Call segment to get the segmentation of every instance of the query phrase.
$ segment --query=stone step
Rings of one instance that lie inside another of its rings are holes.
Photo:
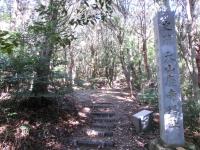
[[[106,106],[106,105],[101,106],[103,105],[96,106],[98,105],[91,107],[95,110],[113,110],[114,108],[115,107],[110,105]]]
[[[91,115],[97,117],[112,117],[116,114],[113,112],[92,112]]]
[[[106,129],[110,130],[115,128],[117,126],[114,124],[107,124],[97,123],[93,123],[92,122],[91,127],[101,129]]]
[[[115,145],[113,141],[109,141],[108,139],[108,141],[100,140],[86,139],[77,139],[73,140],[73,145],[76,146],[88,146],[101,148],[110,147],[114,147],[114,145]]]
[[[98,103],[93,103],[94,106],[95,104],[98,105],[113,105],[113,103],[105,102],[96,102]]]
[[[81,107],[91,107],[93,105],[91,103],[87,102],[83,102],[79,105],[81,105]]]
[[[95,105],[94,103],[92,107],[96,109],[99,108],[113,108],[114,107],[112,103],[95,103]]]
[[[104,123],[116,123],[117,121],[117,119],[113,117],[111,118],[112,117],[108,118],[104,118],[100,117],[102,118],[96,117],[92,119],[93,122]]]
[[[112,110],[107,110],[105,109],[101,110],[103,109],[99,110],[100,109],[96,110],[97,109],[93,110],[92,109],[92,113],[113,113],[114,112],[113,108]]]
[[[103,113],[101,114],[110,113],[114,113],[116,111],[114,109],[110,109],[109,107],[109,109],[105,108],[98,108],[96,109],[92,109],[91,113],[100,113],[98,114]]]
[[[95,105],[91,107],[95,108],[94,109],[107,108],[114,108],[114,106],[104,105]]]
[[[83,132],[87,133],[85,134],[91,137],[112,137],[113,136],[113,132],[112,131],[108,131],[95,129],[85,129],[85,131]]]

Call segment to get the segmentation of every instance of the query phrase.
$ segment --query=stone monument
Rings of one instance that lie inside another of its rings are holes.
[[[182,105],[180,85],[179,76],[179,69],[177,59],[178,58],[177,53],[176,41],[175,20],[175,13],[168,10],[158,12],[154,19],[155,40],[157,59],[157,69],[158,73],[157,76],[158,80],[159,98],[159,102],[160,124],[160,134],[161,140],[165,145],[170,146],[177,146],[184,145],[184,135],[183,120]]]

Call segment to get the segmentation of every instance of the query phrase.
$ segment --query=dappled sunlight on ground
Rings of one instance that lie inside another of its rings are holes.
[[[123,91],[123,94],[119,92],[114,93],[116,94],[110,93],[108,94],[105,92],[102,93],[97,95],[92,96],[94,97],[94,101],[97,102],[104,102],[106,97],[108,99],[108,98],[113,99],[120,102],[131,102],[135,100],[135,98],[130,98],[128,93],[124,93]],[[98,98],[98,100],[95,99]],[[106,100],[108,101],[110,100]]]
[[[145,144],[142,140],[142,142],[136,139],[135,141],[139,148],[140,147],[144,147]]]
[[[86,132],[86,134],[90,137],[94,137],[98,135],[98,132],[94,130],[90,129],[89,128]]]
[[[142,135],[138,135],[135,131],[133,126],[131,122],[131,116],[142,108],[145,108],[146,106],[142,106],[136,101],[130,98],[128,91],[119,89],[109,89],[83,90],[77,89],[73,94],[65,96],[63,101],[61,101],[61,109],[59,110],[52,105],[34,111],[25,109],[26,111],[19,110],[5,107],[4,111],[2,111],[0,115],[4,117],[6,124],[0,123],[0,136],[3,137],[0,142],[1,146],[9,145],[16,147],[30,146],[34,149],[53,149],[57,150],[66,148],[67,143],[66,140],[69,136],[73,135],[77,135],[82,138],[81,128],[86,128],[91,120],[89,113],[96,113],[91,106],[94,106],[99,104],[109,106],[106,108],[99,108],[98,111],[104,113],[111,113],[115,111],[117,118],[117,124],[113,137],[108,137],[115,140],[116,146],[119,150],[139,148],[141,150],[143,150],[144,146],[150,139],[154,138],[156,134],[152,134],[149,138],[146,134]],[[87,136],[92,139],[96,139],[100,132],[93,129],[86,131]],[[76,112],[73,107],[71,106],[77,105],[78,110]],[[9,106],[13,106],[16,104],[9,104]],[[70,108],[71,110],[70,114],[69,112]],[[15,144],[14,141],[18,141]],[[4,139],[6,136],[6,140]]]
[[[87,118],[87,114],[82,112],[78,112],[78,114],[80,117]]]
[[[73,125],[79,125],[81,123],[78,121],[73,119],[69,119],[71,120],[68,120],[68,122],[70,126]]]
[[[2,92],[0,96],[0,101],[10,99],[11,98],[11,94],[10,93],[6,93]]]
[[[63,100],[62,107],[57,108],[57,105],[49,105],[43,108],[34,109],[34,111],[29,108],[25,108],[21,109],[20,104],[16,104],[16,102],[12,101],[1,101],[1,105],[0,114],[1,117],[0,122],[0,149],[26,149],[30,150],[41,149],[63,149],[66,143],[65,140],[74,130],[78,130],[79,126],[85,123],[86,118],[80,117],[78,116],[78,112],[76,113],[75,107],[73,103],[69,103],[72,101],[67,98],[73,98],[67,95]],[[89,111],[87,108],[83,111]],[[23,107],[27,107],[24,104]]]
[[[109,137],[109,139],[113,139],[116,143],[116,147],[111,149],[122,150],[126,149],[128,150],[137,149],[144,150],[146,145],[150,140],[155,138],[159,135],[158,128],[156,128],[155,131],[150,132],[152,133],[144,133],[140,134],[136,133],[135,129],[132,123],[132,115],[142,109],[149,109],[149,105],[141,105],[135,97],[133,98],[130,97],[130,93],[128,91],[121,89],[112,89],[108,88],[108,89],[104,88],[104,89],[100,88],[102,89],[88,90],[80,91],[80,93],[78,93],[81,103],[84,103],[93,106],[99,105],[99,104],[108,106],[111,104],[115,106],[113,107],[104,108],[100,109],[99,107],[98,112],[103,112],[103,113],[115,111],[117,118],[117,124],[113,137]],[[94,130],[95,129],[91,129],[86,131],[87,136],[94,140],[98,137],[98,131]],[[86,136],[78,130],[77,132],[75,132],[74,136],[82,137]],[[79,116],[80,114],[83,116],[87,117],[87,113],[79,112]],[[87,112],[88,113],[90,113],[91,110]],[[82,100],[84,99],[85,101]]]
[[[97,110],[100,112],[109,112],[113,111],[113,108],[101,108]]]
[[[92,111],[91,110],[89,107],[84,107],[83,110],[84,113],[88,113]]]
[[[1,125],[0,130],[0,134],[4,133],[7,129],[8,125]]]

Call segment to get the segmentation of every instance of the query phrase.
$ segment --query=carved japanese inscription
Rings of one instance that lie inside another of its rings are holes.
[[[183,145],[184,143],[183,117],[182,110],[181,93],[179,79],[179,71],[177,59],[178,58],[177,53],[176,42],[175,21],[174,12],[165,11],[163,12],[158,12],[156,16],[154,21],[155,31],[155,38],[156,44],[155,42],[157,53],[156,51],[157,57],[157,69],[158,73],[157,78],[158,78],[159,98],[160,126],[160,135],[163,142],[168,145]]]

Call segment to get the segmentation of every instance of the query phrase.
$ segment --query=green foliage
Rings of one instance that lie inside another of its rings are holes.
[[[184,120],[185,126],[189,128],[192,131],[200,131],[200,102],[192,100],[187,101],[184,105]]]
[[[137,90],[141,89],[142,77],[140,75],[136,80],[132,80],[132,86],[137,89],[139,89]]]
[[[149,67],[150,67],[152,71],[151,70],[152,76],[156,76],[157,72],[156,71],[156,64],[155,66],[156,62],[156,56],[155,49],[153,43],[150,43],[149,41],[148,50],[148,55],[147,53],[148,57],[148,61]]]
[[[1,60],[3,60],[0,65],[0,85],[1,89],[7,90],[4,92],[10,92],[10,91],[14,92],[19,90],[22,91],[23,91],[29,88],[30,84],[29,84],[32,79],[34,66],[36,65],[36,58],[33,57],[33,56],[26,52],[18,48],[13,51],[11,56],[6,56],[6,54],[2,55],[1,56]]]
[[[10,21],[11,17],[10,14],[6,13],[1,13],[0,16],[1,19],[2,17],[3,21]]]
[[[77,78],[76,79],[75,77],[74,82],[77,86],[83,87],[84,85],[84,83],[85,81],[81,79]]]
[[[36,10],[39,14],[39,15],[42,20],[40,21],[35,21],[33,25],[29,26],[29,32],[38,35],[43,36],[47,38],[49,43],[54,43],[51,45],[56,45],[58,46],[65,47],[68,45],[70,45],[73,40],[76,39],[74,35],[70,32],[69,31],[69,25],[71,24],[67,18],[69,14],[64,6],[66,5],[65,2],[61,1],[54,1],[50,4],[47,6],[41,5],[40,4]],[[63,25],[59,27],[59,30],[57,27],[58,24],[62,24]],[[73,18],[72,21],[70,22],[73,22]],[[39,41],[38,44],[39,42],[41,46],[41,44]]]
[[[13,113],[8,113],[7,116],[10,117],[14,117],[18,114],[15,112],[11,112]]]
[[[146,88],[148,89],[143,89],[141,93],[138,94],[138,97],[140,101],[146,103],[150,104],[154,104],[158,103],[158,97],[157,92],[155,88]]]
[[[14,71],[19,74],[23,74],[27,75],[29,72],[29,74],[32,73],[33,69],[36,64],[36,62],[37,58],[33,56],[32,56],[27,53],[20,51],[22,52],[20,52],[16,55],[15,56],[10,58],[10,63],[12,64],[10,64]]]
[[[82,3],[81,7],[77,9],[77,14],[80,16],[76,19],[74,18],[70,20],[69,24],[72,25],[76,25],[74,26],[81,25],[88,25],[90,22],[93,26],[98,20],[106,21],[107,17],[111,15],[113,11],[112,6],[112,0],[95,0],[95,3],[94,3],[90,5],[88,1],[89,0],[83,0]],[[96,12],[95,15],[93,15],[95,14],[90,12],[94,11]]]
[[[192,96],[193,91],[192,93],[193,86],[191,82],[192,81],[187,80],[183,80],[182,83],[181,87],[182,91],[182,96],[186,99],[193,97]]]
[[[0,30],[0,51],[4,53],[11,54],[13,52],[14,48],[16,48],[20,43],[20,35],[17,33],[16,33],[5,31]]]

